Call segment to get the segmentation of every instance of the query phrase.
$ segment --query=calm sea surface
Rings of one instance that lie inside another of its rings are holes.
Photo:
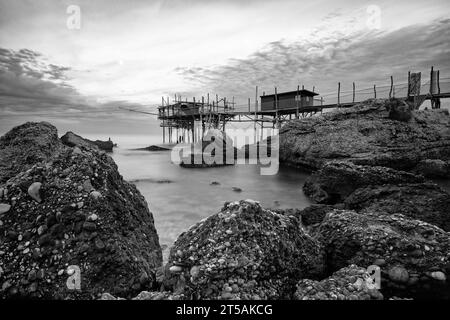
[[[251,199],[259,201],[264,207],[279,208],[303,208],[311,204],[302,191],[302,186],[308,174],[295,169],[281,166],[277,175],[269,176],[262,176],[257,165],[239,165],[215,168],[197,169],[183,168],[170,162],[170,152],[166,151],[155,152],[130,150],[161,142],[159,137],[150,137],[111,136],[111,140],[118,143],[118,148],[114,149],[112,156],[119,168],[120,172],[125,179],[134,183],[147,200],[149,207],[153,214],[161,245],[171,246],[179,234],[198,221],[210,215],[219,211],[225,201],[233,201],[243,199]],[[239,187],[243,192],[233,192],[232,187]],[[91,137],[84,135],[88,138],[106,139],[109,137]],[[214,180],[221,185],[210,185]]]

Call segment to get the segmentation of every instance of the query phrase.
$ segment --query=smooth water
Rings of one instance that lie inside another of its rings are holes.
[[[311,204],[302,191],[303,184],[308,174],[289,167],[280,167],[278,174],[270,176],[261,176],[258,165],[240,165],[212,168],[201,168],[196,169],[184,168],[171,162],[170,157],[170,151],[162,151],[154,152],[130,150],[132,148],[143,147],[160,141],[150,141],[145,143],[143,139],[137,139],[118,137],[111,137],[114,142],[118,142],[119,147],[114,149],[112,156],[117,164],[124,179],[134,183],[146,199],[155,220],[155,225],[159,235],[161,246],[171,246],[178,236],[192,225],[204,218],[219,211],[225,202],[246,199],[258,200],[264,207],[277,208],[303,208]],[[233,191],[232,187],[241,188],[241,192]],[[214,180],[221,185],[210,185]]]

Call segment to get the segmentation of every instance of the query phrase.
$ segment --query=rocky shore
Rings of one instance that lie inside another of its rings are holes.
[[[269,209],[252,200],[230,202],[180,235],[171,249],[167,264],[162,266],[161,250],[151,214],[144,199],[136,188],[123,180],[110,157],[98,149],[83,145],[65,146],[58,138],[56,129],[48,123],[28,123],[13,129],[0,140],[0,297],[80,299],[84,298],[110,300],[129,298],[137,300],[188,299],[287,299],[310,300],[324,299],[341,300],[418,299],[450,299],[450,222],[449,217],[450,195],[428,178],[447,177],[450,158],[450,117],[445,110],[412,111],[400,100],[371,100],[354,107],[335,111],[321,116],[288,122],[280,132],[280,158],[282,163],[313,170],[302,189],[316,204],[304,209]],[[82,290],[68,290],[66,283],[73,265],[81,267]],[[378,270],[380,287],[374,286],[372,270]]]

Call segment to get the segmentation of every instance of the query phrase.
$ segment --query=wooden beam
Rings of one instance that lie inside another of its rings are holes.
[[[391,74],[390,79],[390,89],[389,96],[390,100],[392,98],[393,88],[393,77]]]

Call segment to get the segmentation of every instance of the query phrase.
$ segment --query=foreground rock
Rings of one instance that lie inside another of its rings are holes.
[[[220,212],[211,216],[192,227],[178,238],[170,252],[169,261],[166,267],[166,277],[164,283],[164,290],[171,290],[176,294],[182,294],[187,298],[216,299],[269,299],[290,298],[295,290],[295,285],[298,280],[306,277],[314,279],[322,275],[324,266],[323,254],[320,245],[300,228],[299,220],[295,217],[283,215],[261,208],[259,204],[250,200],[226,204]]]
[[[354,191],[359,188],[374,185],[394,184],[403,183],[419,183],[424,181],[423,176],[417,176],[413,174],[384,167],[373,166],[375,167],[355,165],[349,162],[330,162],[326,164],[319,170],[310,176],[306,181],[303,187],[304,193],[317,203],[327,203],[332,204],[342,202]]]
[[[367,212],[360,214],[353,211],[335,211],[329,213],[317,232],[318,238],[325,247],[326,255],[327,269],[330,273],[352,264],[365,268],[371,265],[378,265],[381,269],[381,292],[386,297],[396,296],[409,298],[450,299],[450,285],[448,279],[450,272],[450,238],[448,233],[433,225],[417,220],[410,219],[400,214],[386,215],[378,213]]]
[[[154,288],[154,270],[162,263],[162,256],[152,216],[143,197],[133,185],[124,181],[112,159],[97,149],[80,147],[71,148],[63,146],[59,140],[55,140],[56,129],[47,123],[28,123],[13,129],[1,141],[15,141],[6,146],[9,153],[16,155],[15,162],[19,165],[26,163],[25,169],[9,179],[10,171],[0,177],[4,182],[0,186],[4,190],[1,201],[12,207],[0,215],[0,248],[1,286],[0,297],[24,297],[53,299],[74,298],[96,298],[105,291],[121,297],[131,297],[143,290]],[[34,155],[35,149],[31,148],[26,152],[20,148],[32,146],[38,144],[49,146],[45,157],[41,157],[41,149]],[[26,134],[34,131],[34,136]],[[81,289],[76,291],[79,283]],[[36,159],[32,164],[30,159]],[[81,280],[77,282],[78,274]]]
[[[410,121],[400,121],[389,116],[393,104],[398,111],[397,102],[379,99],[367,101],[351,108],[345,108],[316,117],[288,122],[280,131],[280,161],[291,165],[305,167],[315,170],[320,168],[327,162],[337,160],[347,160],[357,164],[375,166],[383,166],[403,170],[413,169],[421,160],[430,159],[450,160],[450,118],[448,110],[442,109],[418,111],[412,112]]]
[[[358,189],[349,196],[345,201],[346,208],[352,209],[361,212],[379,212],[389,214],[394,214],[399,213],[411,218],[421,220],[435,225],[446,231],[450,231],[450,195],[438,186],[432,183],[423,183],[419,184],[406,184],[394,185],[370,186]]]
[[[376,289],[375,284],[368,274],[366,269],[353,265],[340,269],[331,276],[321,281],[317,281],[306,279],[299,281],[294,298],[298,300],[378,300],[383,299],[383,295]]]
[[[39,125],[29,122],[19,127],[15,127],[10,131],[0,138],[0,183],[3,183],[20,172],[25,171],[38,162],[47,160],[63,146],[59,141],[57,131],[55,127],[48,123],[42,121]]]
[[[61,137],[61,141],[66,145],[70,147],[75,147],[75,146],[88,148],[97,147],[101,150],[109,152],[113,151],[114,144],[111,140],[105,141],[97,140],[93,141],[82,137],[73,133],[74,132],[68,132],[63,136]]]

